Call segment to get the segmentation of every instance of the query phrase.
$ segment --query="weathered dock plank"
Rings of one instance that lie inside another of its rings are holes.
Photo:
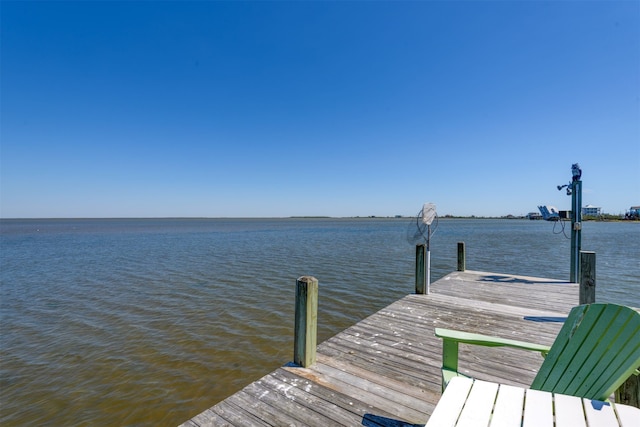
[[[182,425],[186,427],[222,425],[239,426],[344,426],[361,425],[376,426],[425,424],[441,395],[441,379],[440,374],[442,343],[434,334],[435,327],[449,328],[494,335],[551,345],[561,326],[560,320],[578,303],[578,285],[555,280],[472,271],[457,271],[432,284],[430,295],[408,295],[318,345],[316,363],[306,368],[288,364],[272,372]],[[460,348],[460,370],[478,378],[527,387],[533,379],[542,361],[540,354],[512,349],[469,346],[462,344]]]

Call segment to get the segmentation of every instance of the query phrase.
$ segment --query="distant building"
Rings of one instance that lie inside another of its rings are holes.
[[[601,216],[601,207],[599,207],[591,205],[588,205],[582,208],[582,215],[585,216]]]
[[[640,219],[640,206],[631,206],[628,212],[626,213],[625,218],[628,219],[633,219],[635,220]]]

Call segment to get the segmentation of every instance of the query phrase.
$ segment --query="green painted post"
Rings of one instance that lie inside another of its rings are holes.
[[[415,278],[415,294],[426,294],[427,292],[426,282],[425,255],[425,244],[417,244],[416,247],[416,255]]]
[[[570,272],[570,282],[577,283],[580,276],[580,261],[581,239],[581,230],[582,226],[581,215],[581,198],[582,181],[576,180],[571,183],[572,204],[571,221],[572,230],[571,231],[571,257],[570,261],[571,265]]]
[[[444,392],[446,385],[451,378],[450,373],[458,371],[458,358],[459,342],[456,340],[444,338],[443,341],[442,366],[443,367],[442,390]],[[445,378],[444,374],[446,371],[449,378]]]
[[[580,251],[580,268],[579,291],[579,305],[596,303],[596,256],[595,252],[587,251]]]
[[[463,242],[458,242],[457,245],[457,271],[465,271],[466,267],[466,260],[465,243]]]
[[[309,276],[304,276],[297,279],[296,284],[296,297],[295,316],[294,339],[294,363],[303,367],[308,367],[316,363],[317,329],[318,282],[316,278]]]

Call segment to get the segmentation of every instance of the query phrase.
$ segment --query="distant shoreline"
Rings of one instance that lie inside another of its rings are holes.
[[[259,217],[32,217],[0,218],[0,221],[17,221],[21,220],[26,221],[58,220],[62,221],[67,220],[81,221],[86,220],[261,220],[312,219],[349,219],[406,220],[416,217],[399,215],[391,216],[378,216],[374,215],[364,216],[316,216],[311,215],[307,216]],[[531,220],[526,216],[516,216],[512,215],[500,216],[465,216],[446,215],[438,217],[443,220],[454,219],[477,220],[515,220],[542,221],[542,219],[537,219]],[[608,215],[601,218],[595,218],[591,217],[583,218],[581,222],[636,222],[640,223],[638,220],[631,220],[611,215]]]

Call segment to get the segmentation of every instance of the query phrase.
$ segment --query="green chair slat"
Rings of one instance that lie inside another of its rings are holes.
[[[575,391],[591,374],[595,368],[599,354],[594,352],[600,339],[609,329],[617,311],[617,307],[593,306],[585,306],[585,310],[581,311],[582,317],[573,335],[565,336],[559,335],[556,340],[567,340],[567,344],[554,362],[552,370],[548,373],[541,369],[537,376],[547,375],[540,389],[545,390],[550,389],[560,393],[573,395]]]
[[[558,390],[563,388],[559,382],[568,375],[574,376],[569,371],[570,367],[570,363],[591,330],[605,307],[600,305],[596,306],[589,306],[586,305],[573,308],[555,340],[549,353],[532,384],[531,387],[535,389],[546,391]]]
[[[616,352],[610,351],[610,344],[617,348],[616,340],[612,332],[621,327],[621,317],[619,317],[617,312],[611,313],[612,309],[616,309],[617,307],[610,306],[602,314],[597,325],[583,345],[584,349],[575,357],[583,364],[575,363],[571,363],[569,373],[561,384],[562,388],[568,393],[573,394],[580,394],[586,397],[595,398],[601,396],[587,396],[586,393],[592,388],[590,384],[599,378],[603,378],[601,374],[615,361]],[[599,388],[595,388],[593,393],[597,393]]]
[[[559,334],[557,340],[569,340],[562,346],[563,350],[556,360],[552,360],[552,350],[537,375],[532,387],[554,392],[602,400],[607,398],[617,388],[616,383],[621,384],[631,373],[640,360],[637,350],[640,339],[637,326],[631,322],[640,323],[640,316],[630,308],[609,304],[594,304],[587,307],[575,333],[569,337]],[[547,362],[552,370],[542,369]]]
[[[607,398],[634,372],[635,368],[640,366],[640,316],[631,310],[619,314],[621,315],[616,319],[616,324],[623,321],[619,329],[615,324],[610,330],[617,334],[609,343],[605,336],[599,344],[601,348],[601,355],[598,366],[594,369],[591,381],[586,381],[576,390],[576,394],[588,396],[597,396],[591,398]],[[601,372],[596,378],[595,372]]]

